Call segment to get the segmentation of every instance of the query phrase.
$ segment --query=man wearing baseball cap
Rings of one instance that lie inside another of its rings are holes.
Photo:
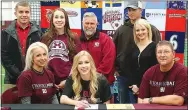
[[[131,55],[133,49],[136,45],[134,41],[133,30],[134,25],[135,21],[141,18],[143,18],[142,15],[142,2],[140,1],[129,1],[126,8],[128,11],[128,19],[125,20],[123,25],[118,28],[113,36],[113,38],[116,48],[116,61],[115,63],[117,74],[116,73],[119,83],[119,95],[120,103],[136,103],[137,101],[137,100],[132,93],[132,90],[134,89],[138,89],[139,87],[133,88],[133,87],[131,83],[131,73],[130,69]],[[151,25],[152,33],[152,40],[157,43],[161,40],[160,32],[159,31],[155,26]],[[129,88],[130,87],[132,88]]]

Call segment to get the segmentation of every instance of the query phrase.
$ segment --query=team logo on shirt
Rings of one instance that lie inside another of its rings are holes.
[[[165,92],[165,87],[160,87],[160,92]]]
[[[64,42],[60,40],[55,40],[50,44],[49,49],[49,60],[50,60],[54,58],[60,58],[64,61],[66,62],[69,61],[69,55],[68,57],[69,52]]]
[[[46,94],[47,92],[47,90],[46,89],[42,89],[43,94]]]
[[[95,42],[94,45],[94,47],[99,47],[100,43],[99,45],[99,42]]]

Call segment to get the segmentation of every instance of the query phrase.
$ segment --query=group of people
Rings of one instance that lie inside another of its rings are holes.
[[[98,21],[96,15],[92,12],[88,12],[84,13],[82,21],[83,29],[81,36],[79,36],[71,31],[69,24],[68,16],[65,10],[61,8],[58,8],[54,10],[50,19],[50,25],[48,31],[43,34],[40,28],[30,21],[31,8],[28,2],[22,1],[17,3],[15,10],[16,18],[9,27],[2,31],[1,62],[5,70],[5,80],[4,85],[5,91],[16,86],[18,89],[18,96],[23,104],[45,103],[60,104],[58,103],[73,105],[80,107],[88,107],[90,103],[98,103],[107,104],[112,103],[114,75],[117,76],[119,96],[118,96],[120,103],[153,103],[171,105],[182,105],[186,102],[188,86],[186,82],[188,77],[187,72],[187,67],[175,61],[175,53],[172,44],[167,41],[160,41],[161,39],[160,33],[155,26],[151,25],[146,19],[141,18],[142,8],[139,1],[132,1],[127,6],[129,19],[125,21],[125,23],[117,29],[111,40],[108,35],[97,30]]]

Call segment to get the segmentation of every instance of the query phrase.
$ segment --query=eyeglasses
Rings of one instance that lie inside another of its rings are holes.
[[[158,51],[157,52],[158,55],[162,55],[162,53],[166,55],[172,52],[168,50],[166,50],[162,51],[162,50]]]

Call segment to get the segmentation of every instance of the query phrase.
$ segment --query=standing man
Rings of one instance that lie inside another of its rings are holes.
[[[120,99],[120,103],[134,103],[135,101],[130,98],[134,95],[130,95],[129,97],[129,93],[131,94],[132,89],[137,89],[135,88],[129,88],[131,78],[130,80],[131,71],[130,73],[130,71],[131,53],[133,49],[134,46],[136,46],[134,41],[133,32],[133,28],[135,21],[141,18],[142,16],[142,3],[139,1],[129,1],[127,7],[126,7],[128,10],[128,15],[129,19],[125,20],[124,24],[118,28],[113,36],[113,38],[116,48],[116,62],[115,60],[116,69],[118,77],[119,84],[119,88],[121,88],[119,91]],[[159,31],[155,26],[151,25],[152,35],[152,40],[157,43],[161,40],[160,32]]]
[[[188,87],[187,80],[188,76],[187,71],[187,67],[175,61],[175,52],[174,52],[172,44],[168,41],[162,41],[157,44],[156,49],[156,56],[159,63],[159,64],[156,65],[148,69],[145,73],[142,79],[142,81],[140,87],[138,99],[138,103],[143,103],[171,105],[182,105],[186,102],[188,94],[187,92]]]
[[[96,15],[92,12],[86,12],[83,16],[83,22],[82,20],[83,26],[83,32],[80,38],[82,47],[82,49],[88,51],[92,56],[95,62],[96,67],[98,72],[102,74],[106,77],[110,84],[112,84],[115,79],[114,80],[114,76],[115,68],[114,70],[115,54],[115,46],[112,40],[108,35],[97,30],[98,21]]]
[[[29,3],[25,1],[21,1],[16,4],[15,11],[15,15],[17,19],[14,20],[6,29],[2,31],[1,46],[1,56],[2,64],[5,70],[4,89],[6,90],[15,86],[18,76],[20,75],[24,68],[24,62],[26,52],[29,45],[33,43],[33,42],[40,41],[40,40],[42,33],[40,29],[34,24],[30,22],[31,8],[29,5]]]

